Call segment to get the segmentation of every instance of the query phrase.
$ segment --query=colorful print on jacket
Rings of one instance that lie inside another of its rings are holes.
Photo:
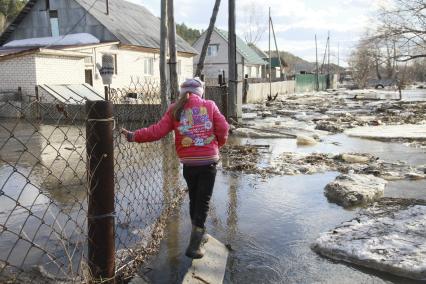
[[[215,139],[215,135],[213,133],[209,135],[206,133],[213,128],[213,124],[209,118],[206,106],[202,106],[200,107],[195,107],[186,109],[182,112],[180,120],[180,125],[178,128],[178,130],[183,137],[182,142],[182,146],[186,147],[195,146],[203,146],[208,145]]]

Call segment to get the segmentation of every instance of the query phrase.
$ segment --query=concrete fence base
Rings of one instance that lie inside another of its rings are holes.
[[[272,96],[278,95],[289,94],[294,93],[295,89],[295,81],[290,81],[271,82],[271,92],[269,83],[249,83],[249,86],[247,94],[247,103],[257,103],[262,102],[267,100],[268,95],[272,94]]]

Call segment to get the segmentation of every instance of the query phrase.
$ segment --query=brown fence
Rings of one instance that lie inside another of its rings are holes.
[[[226,118],[227,116],[227,100],[228,90],[227,86],[206,86],[205,93],[205,98],[209,100],[213,100],[216,104],[223,115],[224,114]]]
[[[156,122],[163,106],[159,93],[159,85],[151,81],[149,84],[137,83],[130,88],[111,91],[113,102],[125,102],[112,106],[110,115],[105,111],[108,102],[61,102],[44,104],[34,101],[23,108],[12,101],[0,103],[0,112],[11,109],[19,114],[17,118],[0,120],[0,282],[37,282],[41,283],[72,282],[88,282],[94,278],[104,281],[123,280],[130,276],[144,260],[158,248],[166,218],[183,197],[183,182],[179,174],[180,166],[170,137],[157,142],[144,144],[128,143],[119,133],[120,128],[135,129]],[[105,246],[113,250],[112,258],[103,250]],[[131,98],[136,95],[136,102],[121,100],[121,98]],[[113,193],[103,192],[109,185]],[[109,201],[116,210],[107,207]],[[96,232],[104,233],[100,239]],[[112,275],[113,279],[109,279],[104,276]],[[108,238],[108,231],[112,237]]]

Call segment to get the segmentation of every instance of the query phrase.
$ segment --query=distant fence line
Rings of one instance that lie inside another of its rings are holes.
[[[279,95],[290,94],[294,93],[295,87],[295,81],[277,81],[270,84],[268,83],[249,83],[246,102],[249,103],[257,103],[266,101],[268,96],[272,93],[272,96]]]
[[[280,95],[298,93],[313,92],[317,90],[317,78],[316,74],[299,74],[292,76],[293,80],[286,80],[282,78],[275,78],[271,80],[271,85],[268,78],[249,78],[242,81],[243,96],[245,103],[257,103],[265,101],[269,95],[275,96],[276,94]],[[318,74],[318,90],[322,91],[328,88],[336,88],[337,76],[332,74],[330,75]],[[206,90],[214,90],[214,88],[218,88],[219,79],[214,79],[210,78],[206,80]],[[248,88],[244,85],[244,84],[248,84]]]

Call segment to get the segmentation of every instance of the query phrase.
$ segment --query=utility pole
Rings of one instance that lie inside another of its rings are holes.
[[[177,62],[176,39],[176,28],[174,18],[174,0],[168,0],[167,4],[168,20],[168,27],[169,49],[169,56],[170,84],[170,88],[171,102],[175,101],[178,95],[178,82],[176,66]]]
[[[330,38],[330,31],[328,31],[328,63],[327,74],[330,75],[330,47],[331,43]]]
[[[228,64],[229,82],[228,111],[228,116],[234,120],[238,122],[238,100],[243,98],[238,98],[238,74],[236,58],[236,45],[235,22],[235,0],[229,0],[228,9],[229,9],[228,26],[228,40],[229,44],[228,55],[229,66]]]
[[[324,73],[323,70],[325,66],[327,55],[329,43],[329,38],[327,38],[326,45],[324,50],[323,57],[321,65],[320,72],[322,74]]]
[[[319,91],[319,76],[318,71],[319,73],[318,60],[318,54],[317,41],[317,37],[315,33],[315,40],[316,56],[316,91]]]
[[[161,36],[160,43],[160,73],[161,95],[161,100],[163,111],[166,111],[169,104],[169,98],[167,90],[168,89],[167,74],[167,67],[166,63],[167,57],[167,30],[168,32],[167,23],[167,0],[161,0],[161,21],[160,32]]]
[[[280,77],[281,79],[281,75],[282,77],[284,73],[283,72],[281,59],[277,44],[277,42],[274,30],[273,22],[271,16],[270,18],[270,25],[272,29],[273,37],[274,37],[275,47],[277,54],[280,67]]]
[[[337,64],[340,68],[340,42],[338,42],[338,46],[337,59]]]
[[[269,48],[269,96],[272,96],[272,66],[271,49],[271,20],[270,22],[271,16],[271,9],[269,6],[269,22],[268,20],[269,28],[269,42],[268,40]]]
[[[330,50],[331,42],[330,35],[330,31],[328,31],[328,56],[327,73],[327,84],[326,88],[331,88],[332,78],[330,76]]]

